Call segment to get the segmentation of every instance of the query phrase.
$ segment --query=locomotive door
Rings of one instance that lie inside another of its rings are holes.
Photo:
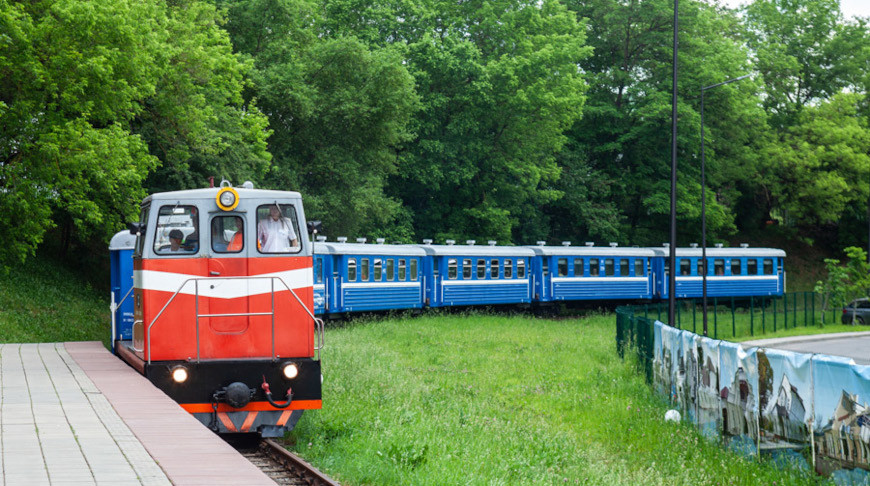
[[[237,315],[200,318],[200,333],[206,330],[219,335],[240,335],[246,332],[250,324],[250,317],[243,315],[249,312],[250,304],[249,299],[251,283],[248,279],[232,277],[248,277],[248,253],[250,249],[248,242],[253,240],[246,234],[248,230],[243,216],[238,214],[225,214],[212,217],[210,223],[211,245],[208,263],[208,275],[211,281],[199,283],[206,288],[199,288],[200,302],[207,301],[206,309],[200,304],[199,314],[235,314]],[[210,352],[203,348],[203,357],[221,357],[214,355],[217,350]],[[206,340],[210,343],[216,341]]]

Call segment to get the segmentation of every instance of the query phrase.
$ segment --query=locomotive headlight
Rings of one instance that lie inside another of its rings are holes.
[[[228,211],[235,209],[239,203],[239,196],[235,189],[231,187],[223,187],[217,192],[216,201],[221,210]]]
[[[288,379],[293,379],[297,377],[299,372],[298,367],[293,363],[289,363],[284,366],[283,371],[284,376]]]
[[[187,380],[189,376],[188,372],[186,368],[182,366],[176,366],[171,372],[172,379],[177,383],[183,383]]]

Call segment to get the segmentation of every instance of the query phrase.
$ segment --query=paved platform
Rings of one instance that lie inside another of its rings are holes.
[[[0,486],[35,485],[274,485],[274,482],[135,371],[110,353],[98,342],[75,343],[0,344]]]

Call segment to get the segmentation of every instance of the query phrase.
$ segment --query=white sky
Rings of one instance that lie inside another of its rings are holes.
[[[855,17],[855,16],[870,17],[870,0],[840,0],[841,10],[846,18]],[[734,7],[746,4],[751,2],[751,0],[722,0],[722,3],[731,7]]]

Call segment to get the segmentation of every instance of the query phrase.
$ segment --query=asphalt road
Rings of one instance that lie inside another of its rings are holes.
[[[853,358],[856,364],[870,365],[870,332],[856,332],[854,333],[845,333],[805,336],[747,341],[741,343],[744,347],[753,346],[781,349],[805,353],[815,353]]]

